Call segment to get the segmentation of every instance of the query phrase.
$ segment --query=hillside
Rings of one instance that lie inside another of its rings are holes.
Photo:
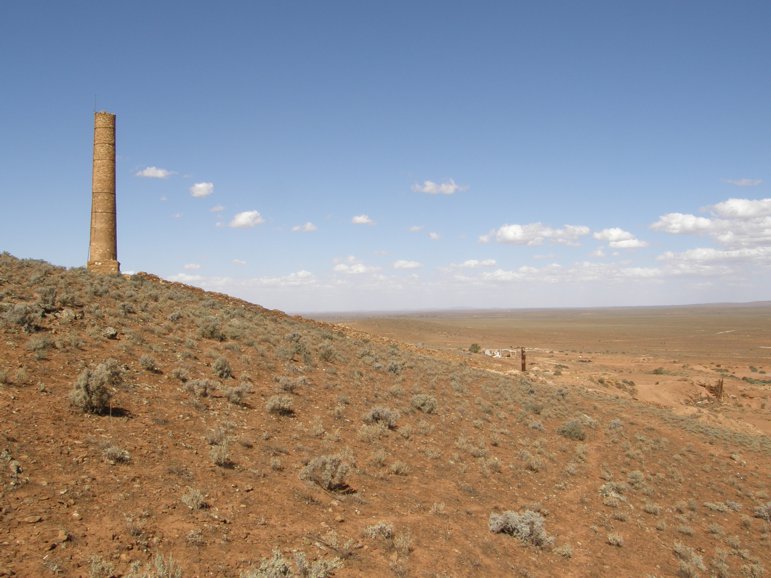
[[[464,357],[431,351],[335,325],[311,321],[147,275],[104,277],[3,254],[0,260],[0,576],[326,576],[760,576],[771,569],[771,437],[723,428],[621,394],[564,383],[554,385],[526,374],[489,371]]]

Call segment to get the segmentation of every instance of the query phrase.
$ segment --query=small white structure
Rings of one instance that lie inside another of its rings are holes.
[[[484,349],[484,355],[496,358],[511,358],[515,357],[515,349]]]

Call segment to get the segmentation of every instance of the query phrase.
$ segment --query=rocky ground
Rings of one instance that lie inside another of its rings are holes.
[[[652,341],[646,346],[563,345],[558,327],[533,321],[537,331],[511,344],[511,326],[485,321],[457,330],[445,321],[432,320],[436,331],[345,326],[299,318],[145,275],[102,277],[2,254],[0,266],[0,576],[501,576],[760,576],[769,569],[771,440],[768,435],[769,364],[732,357],[707,358]],[[468,353],[471,337],[484,346],[528,345],[531,366],[520,373],[516,361]],[[726,391],[720,401],[710,389],[722,377]],[[746,338],[763,347],[763,334]]]

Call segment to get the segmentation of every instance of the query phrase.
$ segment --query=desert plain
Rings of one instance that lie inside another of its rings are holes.
[[[771,434],[771,302],[660,307],[625,307],[586,309],[478,310],[399,314],[330,314],[317,317],[378,335],[382,335],[442,354],[466,357],[472,364],[491,371],[517,374],[521,369],[520,348],[525,347],[528,375],[532,378],[563,386],[622,392],[637,400],[669,408],[680,415],[692,415],[733,428]],[[514,350],[511,358],[470,355],[468,350],[473,343],[482,350]],[[722,379],[725,387],[721,404],[708,391]]]

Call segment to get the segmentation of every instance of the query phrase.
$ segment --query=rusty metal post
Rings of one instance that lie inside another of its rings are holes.
[[[94,120],[94,139],[92,181],[92,199],[89,252],[87,267],[89,271],[102,274],[119,274],[120,265],[117,259],[116,198],[115,175],[115,115],[108,112],[96,112]]]
[[[522,373],[527,371],[526,364],[526,355],[525,348],[521,346],[521,369]]]

